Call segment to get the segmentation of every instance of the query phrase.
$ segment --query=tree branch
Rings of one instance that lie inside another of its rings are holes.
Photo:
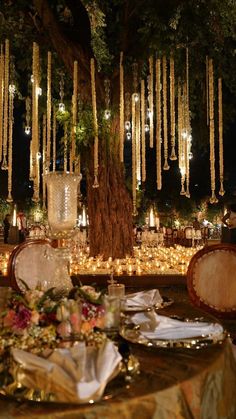
[[[43,28],[47,32],[53,46],[56,51],[63,61],[70,74],[73,74],[73,69],[74,61],[77,60],[79,64],[80,68],[80,76],[86,81],[90,78],[89,64],[90,58],[88,53],[83,50],[80,44],[74,42],[68,39],[62,31],[49,5],[47,0],[33,0],[34,5],[40,19],[42,23]]]

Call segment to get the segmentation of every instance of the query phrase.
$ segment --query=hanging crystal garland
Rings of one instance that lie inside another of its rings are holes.
[[[175,151],[175,76],[174,59],[172,55],[170,58],[170,115],[171,135],[171,151],[170,160],[175,160],[177,159]]]
[[[148,115],[149,123],[150,126],[149,130],[150,134],[149,133],[150,139],[150,148],[153,148],[154,136],[154,126],[153,121],[154,115],[153,96],[153,86],[154,82],[153,69],[153,58],[152,55],[149,59],[149,67],[148,86],[148,102],[149,106],[147,111]]]
[[[94,179],[93,188],[95,188],[99,187],[98,178],[98,169],[99,165],[98,160],[98,147],[99,143],[98,132],[97,109],[96,100],[96,95],[95,74],[95,65],[93,57],[90,62],[91,80],[92,100],[93,117],[94,133]]]
[[[42,157],[42,169],[43,174],[42,179],[42,195],[43,209],[47,208],[46,207],[46,183],[47,163],[47,125],[46,116],[47,115],[43,114],[43,119],[42,126],[43,124],[42,135],[42,152],[43,150]]]
[[[9,102],[8,104],[9,96],[9,45],[9,41],[7,38],[5,41],[5,51],[4,72],[4,108],[3,112],[4,116],[3,125],[3,155],[2,164],[1,166],[2,170],[8,170],[7,158],[7,154],[8,132],[8,108]]]
[[[146,180],[146,142],[145,119],[145,82],[142,78],[141,83],[141,148],[142,160],[141,158],[142,164],[142,171],[141,169],[142,177],[142,182],[145,182]]]
[[[4,97],[4,55],[3,46],[1,43],[0,62],[0,163],[2,159],[3,137],[3,117]]]
[[[163,170],[169,170],[168,159],[168,124],[167,126],[168,121],[167,116],[167,66],[166,57],[164,56],[162,60],[162,66],[163,70],[162,74],[163,84],[163,126],[164,146],[164,163]]]
[[[210,163],[211,185],[211,190],[212,194],[210,199],[210,203],[217,203],[218,201],[215,194],[215,149],[214,128],[215,130],[214,121],[214,79],[213,60],[209,59],[208,67],[209,69],[209,77],[208,75],[209,83],[209,118],[210,140]]]
[[[78,101],[78,62],[74,60],[73,75],[73,85],[72,106],[72,120],[71,135],[71,139],[70,160],[70,172],[71,172],[75,171],[76,165],[77,167],[76,160],[76,135],[77,119],[78,105],[77,107]]]
[[[222,197],[225,194],[223,182],[224,182],[224,166],[223,145],[223,119],[222,98],[222,79],[218,77],[218,122],[219,142],[219,169],[220,185],[220,189],[219,193]]]
[[[34,41],[33,46],[33,86],[32,115],[32,142],[31,140],[32,146],[32,170],[34,193],[32,199],[33,202],[39,202],[40,178],[40,164],[39,141],[39,132],[38,109],[38,104],[39,96],[43,93],[39,85],[40,79],[39,46]]]
[[[68,168],[68,122],[67,120],[64,124],[64,172],[67,172]]]
[[[66,109],[65,110],[64,97],[64,74],[61,70],[59,86],[59,90],[60,102],[58,106],[58,111],[62,113],[64,113]]]
[[[161,190],[162,188],[162,165],[161,146],[162,142],[161,137],[162,124],[161,111],[161,60],[158,58],[156,61],[156,84],[155,88],[156,92],[156,160],[157,182],[157,190]]]
[[[54,105],[53,108],[53,124],[52,131],[53,129],[52,135],[52,139],[53,139],[52,143],[52,147],[53,163],[53,171],[57,170],[56,169],[56,110]]]
[[[136,155],[136,174],[137,186],[138,188],[141,184],[141,143],[140,139],[141,135],[141,129],[140,118],[141,112],[140,105],[140,101],[137,101],[135,107],[135,135]]]
[[[123,162],[124,160],[124,139],[125,135],[124,122],[124,77],[123,58],[123,52],[121,52],[120,55],[120,161]]]
[[[106,108],[104,112],[104,118],[107,120],[109,120],[111,116],[110,101],[110,81],[109,79],[105,79],[104,81],[105,99],[105,106]]]
[[[47,119],[46,123],[47,129],[46,134],[47,132],[46,141],[46,163],[47,167],[46,168],[47,172],[50,171],[51,151],[51,99],[51,84],[52,64],[52,55],[50,51],[49,51],[47,55]]]
[[[207,127],[209,124],[209,60],[207,55],[206,57],[206,117]]]
[[[185,133],[183,125],[183,121],[184,109],[182,91],[180,80],[178,82],[178,147],[179,167],[181,175],[181,188],[180,195],[184,195],[186,194],[185,187],[185,177],[186,173],[185,162],[184,139],[186,133]]]
[[[14,97],[16,90],[15,85],[10,83],[9,88],[9,134],[8,155],[8,193],[7,202],[9,203],[13,202],[12,193],[12,150],[13,130],[14,118],[13,114],[14,110]]]
[[[125,125],[126,139],[129,140],[131,139],[131,124],[130,120],[131,114],[130,116],[131,111],[130,94],[128,91],[126,94],[125,92]]]
[[[24,130],[26,135],[30,135],[31,131],[30,121],[31,117],[30,115],[31,111],[31,100],[29,96],[27,96],[25,100],[26,113],[25,122],[25,130]]]
[[[136,125],[136,111],[135,113],[136,107],[136,95],[134,92],[132,95],[132,116],[131,114],[132,120],[132,188],[133,208],[133,216],[137,215],[136,203],[137,195],[136,188],[137,190],[136,171],[136,143],[135,139]]]

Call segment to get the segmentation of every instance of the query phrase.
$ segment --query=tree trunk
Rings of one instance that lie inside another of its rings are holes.
[[[132,209],[132,200],[130,194],[126,188],[125,181],[123,164],[119,160],[117,135],[112,135],[113,140],[113,144],[109,146],[104,140],[100,146],[100,157],[102,154],[102,159],[99,163],[99,174],[98,178],[99,184],[99,188],[93,188],[93,165],[90,165],[90,169],[87,178],[87,193],[89,224],[89,232],[90,256],[102,255],[104,259],[113,258],[123,258],[127,255],[133,255],[133,232]]]

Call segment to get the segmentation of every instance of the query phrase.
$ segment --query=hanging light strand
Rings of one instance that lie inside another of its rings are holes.
[[[164,56],[162,60],[162,66],[163,70],[162,74],[163,82],[163,125],[164,145],[164,163],[163,170],[169,170],[168,159],[168,135],[167,116],[167,68],[166,57]]]
[[[154,83],[153,68],[153,58],[152,55],[149,59],[149,68],[148,87],[148,96],[149,108],[148,113],[150,129],[149,133],[150,139],[150,148],[153,148],[154,140],[154,126],[153,122],[154,112],[154,106],[153,99],[154,101],[153,87]]]
[[[67,120],[64,124],[64,172],[67,172],[68,164],[68,124]]]
[[[4,55],[3,46],[1,43],[0,62],[0,163],[2,159],[3,137],[3,118],[4,98]]]
[[[76,164],[76,135],[77,119],[78,105],[77,107],[78,101],[78,62],[74,60],[73,77],[73,86],[72,107],[72,121],[71,140],[70,161],[70,173],[71,171],[72,173],[75,168]]]
[[[142,164],[142,171],[141,169],[142,177],[142,182],[145,182],[146,180],[146,147],[145,128],[145,81],[143,80],[141,80],[141,148],[142,160],[141,158]]]
[[[47,126],[46,149],[46,157],[47,171],[50,171],[51,151],[51,84],[52,64],[52,55],[50,51],[49,50],[47,57],[47,122],[46,120]]]
[[[1,165],[2,170],[6,170],[8,169],[7,158],[7,154],[8,132],[8,116],[9,94],[9,53],[10,55],[9,48],[9,41],[7,38],[5,41],[5,51],[4,72],[4,107],[3,114],[4,112],[3,129],[3,154],[2,167]]]
[[[57,170],[56,169],[56,110],[54,105],[53,110],[53,131],[52,135],[53,141],[52,145],[53,161],[53,171]]]
[[[134,217],[137,213],[136,206],[136,197],[137,199],[136,191],[137,187],[136,176],[136,143],[135,139],[136,125],[136,111],[135,113],[136,105],[136,99],[135,101],[136,95],[134,92],[132,95],[132,111],[131,115],[132,121],[132,167],[132,187],[133,207],[133,215]]]
[[[209,60],[207,55],[206,57],[206,117],[207,127],[209,124]]]
[[[8,155],[8,193],[7,202],[9,203],[13,202],[12,193],[12,148],[13,138],[13,134],[14,114],[13,116],[14,108],[14,101],[15,87],[12,83],[9,87],[9,134]]]
[[[170,59],[170,114],[171,134],[171,151],[170,160],[175,160],[177,159],[175,149],[175,72],[174,59],[172,56]]]
[[[91,80],[92,100],[93,117],[94,133],[94,179],[93,188],[95,188],[99,187],[98,178],[98,166],[99,168],[98,159],[98,147],[99,143],[98,134],[98,127],[97,114],[96,95],[95,74],[95,66],[94,59],[92,58],[90,63],[91,75]]]
[[[222,197],[225,194],[223,182],[224,182],[224,165],[223,144],[223,117],[222,96],[222,79],[218,77],[218,122],[219,142],[219,169],[220,185],[220,189],[219,193]]]
[[[125,134],[124,113],[124,77],[123,58],[123,52],[121,52],[120,55],[120,149],[119,147],[120,153],[120,161],[123,162],[124,160],[124,138]]]
[[[162,122],[161,113],[161,60],[157,58],[156,63],[156,116],[156,159],[157,181],[157,190],[161,190],[162,188],[162,166],[161,145],[162,142],[161,137],[161,132],[162,128],[161,126]]]
[[[33,46],[34,53],[33,54],[34,58],[33,65],[33,87],[34,95],[33,93],[34,100],[34,104],[33,113],[34,123],[32,126],[32,134],[33,156],[33,175],[34,193],[32,199],[33,202],[39,202],[40,175],[40,170],[39,147],[39,131],[38,108],[38,103],[40,92],[39,82],[40,80],[40,72],[39,65],[40,67],[39,58],[39,48],[38,44],[34,43]]]
[[[215,148],[214,127],[215,129],[214,122],[214,79],[213,60],[209,58],[209,116],[210,138],[210,165],[211,185],[211,189],[212,195],[210,199],[210,203],[214,203],[218,202],[218,201],[215,195]]]
[[[141,144],[140,139],[141,129],[140,118],[141,112],[140,101],[138,101],[137,103],[136,101],[135,112],[135,123],[136,127],[135,132],[136,154],[136,175],[137,185],[139,186],[141,183]]]
[[[48,167],[47,166],[47,123],[46,116],[47,115],[43,114],[43,118],[42,125],[43,123],[42,135],[43,133],[42,142],[42,166],[43,170],[42,185],[42,193],[43,209],[47,208],[46,207],[46,180],[45,176],[47,172]]]

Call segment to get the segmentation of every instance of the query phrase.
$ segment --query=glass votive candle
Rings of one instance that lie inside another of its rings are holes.
[[[113,283],[108,285],[108,295],[111,296],[117,297],[119,298],[123,298],[125,295],[125,285],[120,283]]]
[[[120,298],[115,296],[107,295],[105,295],[103,301],[105,315],[104,313],[104,328],[107,329],[117,329],[119,328],[120,320]]]

